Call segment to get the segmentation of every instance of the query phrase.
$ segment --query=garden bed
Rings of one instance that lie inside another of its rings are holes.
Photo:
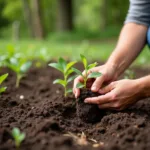
[[[7,88],[6,92],[1,95],[0,100],[0,150],[7,150],[16,149],[10,133],[13,128],[16,127],[20,128],[20,130],[26,133],[26,137],[24,142],[21,145],[20,149],[25,150],[53,150],[57,149],[64,150],[100,149],[109,150],[128,150],[132,149],[137,150],[149,150],[150,148],[150,98],[142,100],[130,108],[126,110],[120,112],[110,111],[106,111],[106,113],[99,123],[92,124],[83,122],[76,116],[76,112],[75,99],[73,95],[68,97],[69,98],[64,98],[61,86],[52,84],[53,80],[61,76],[58,71],[52,68],[48,67],[42,68],[31,68],[28,74],[25,78],[21,80],[20,86],[17,90],[14,86],[15,84],[15,75],[7,69],[2,69],[1,74],[9,71],[9,76],[5,82],[8,88]],[[83,132],[87,137],[88,145],[84,146],[79,145],[74,141],[72,137],[64,136],[64,134],[68,134],[68,131],[76,135]],[[135,69],[136,76],[139,77],[149,74],[150,70],[144,69]]]

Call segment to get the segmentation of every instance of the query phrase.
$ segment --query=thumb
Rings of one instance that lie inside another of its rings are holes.
[[[101,94],[105,94],[113,90],[114,86],[114,83],[113,82],[108,85],[100,89],[99,92]]]

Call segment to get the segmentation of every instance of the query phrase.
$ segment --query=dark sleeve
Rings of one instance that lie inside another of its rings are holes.
[[[150,26],[150,0],[130,0],[130,5],[127,16],[125,22],[125,23],[134,22],[132,23],[142,24],[148,26]]]

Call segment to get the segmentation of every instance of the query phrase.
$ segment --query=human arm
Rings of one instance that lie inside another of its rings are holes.
[[[129,23],[125,24],[120,34],[120,35],[117,46],[116,47],[106,63],[102,66],[99,66],[92,69],[89,71],[96,72],[100,72],[103,74],[94,81],[89,80],[88,82],[90,83],[91,89],[94,92],[98,92],[102,86],[103,83],[106,82],[110,82],[115,80],[123,73],[125,69],[129,67],[129,66],[135,59],[141,51],[145,44],[146,38],[147,26],[133,23]],[[73,91],[76,97],[78,97],[80,94],[80,90],[76,88],[77,83],[79,82],[83,82],[81,75],[74,80],[74,86]]]

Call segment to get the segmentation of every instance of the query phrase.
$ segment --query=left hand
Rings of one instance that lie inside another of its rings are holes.
[[[122,110],[133,104],[138,101],[141,97],[140,85],[138,81],[139,80],[135,80],[123,79],[118,81],[112,82],[108,85],[103,88],[100,91],[99,90],[100,94],[105,94],[97,97],[87,98],[85,99],[85,103],[98,104],[100,109],[109,109],[118,110]]]

